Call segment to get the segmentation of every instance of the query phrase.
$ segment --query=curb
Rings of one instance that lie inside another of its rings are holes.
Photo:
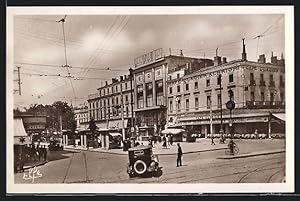
[[[30,169],[31,168],[40,166],[44,165],[50,161],[47,160],[45,161],[44,161],[35,165],[28,166],[24,166],[23,169],[24,170]]]
[[[217,159],[230,159],[243,158],[257,156],[265,155],[269,155],[273,154],[282,153],[286,151],[284,150],[278,150],[274,151],[269,151],[263,152],[253,153],[247,154],[237,155],[221,156],[217,157]]]
[[[128,154],[127,150],[126,152],[118,153],[102,151],[90,149],[89,150],[81,149],[67,148],[63,148],[66,150],[70,149],[68,150],[84,151],[96,152],[103,153],[118,155],[128,155]],[[182,154],[188,154],[197,153],[213,151],[223,150],[227,148],[216,148],[214,149],[210,149],[194,151],[185,152]],[[155,155],[162,156],[171,155],[175,155],[178,153],[160,153]]]

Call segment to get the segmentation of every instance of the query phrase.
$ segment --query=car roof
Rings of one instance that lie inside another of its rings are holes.
[[[131,151],[140,150],[149,149],[153,147],[149,145],[145,146],[143,145],[139,145],[139,146],[127,149],[129,150],[127,151]]]

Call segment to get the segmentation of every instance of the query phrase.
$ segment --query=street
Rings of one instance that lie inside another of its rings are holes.
[[[38,168],[43,177],[35,179],[34,183],[253,183],[266,183],[281,182],[285,174],[285,153],[282,153],[244,158],[225,160],[227,159],[217,159],[218,156],[224,155],[224,150],[185,154],[183,156],[183,167],[176,167],[176,155],[163,155],[159,156],[159,160],[162,173],[156,177],[138,178],[129,178],[126,172],[126,166],[128,162],[128,156],[115,154],[85,151],[64,151],[55,153],[49,158],[50,162]],[[15,183],[31,183],[32,181],[23,179],[23,173],[17,173],[15,176]]]

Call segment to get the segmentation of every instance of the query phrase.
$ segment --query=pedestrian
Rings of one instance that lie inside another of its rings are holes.
[[[176,167],[182,166],[182,154],[183,156],[182,150],[180,144],[181,143],[177,143],[178,148],[177,157],[177,166]]]
[[[167,140],[165,136],[163,138],[163,145],[162,145],[164,149],[165,147],[167,150]]]
[[[212,133],[211,138],[211,145],[215,145],[214,140],[214,135]]]
[[[171,139],[171,135],[168,135],[167,141],[168,139],[168,145],[172,145],[170,143]]]
[[[38,144],[37,151],[38,159],[40,162],[41,158],[42,150],[40,146]]]
[[[44,145],[43,151],[44,149],[44,160],[47,160],[47,149]]]

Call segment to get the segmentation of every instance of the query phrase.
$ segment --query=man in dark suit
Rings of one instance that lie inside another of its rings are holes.
[[[177,167],[182,166],[182,154],[183,156],[182,150],[179,142],[177,145],[178,146],[177,161]]]

